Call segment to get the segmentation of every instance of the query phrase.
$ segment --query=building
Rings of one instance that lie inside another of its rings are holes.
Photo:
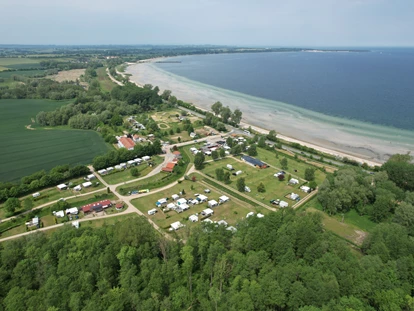
[[[222,225],[226,227],[228,226],[228,223],[226,221],[222,220],[221,220],[217,222],[218,225]]]
[[[169,226],[171,226],[170,231],[175,231],[185,226],[183,224],[182,225],[180,221],[178,221],[173,223]]]
[[[214,214],[214,211],[212,209],[208,208],[204,210],[201,212],[201,216],[202,215],[206,217],[208,217]]]
[[[26,222],[25,225],[29,227],[33,227],[34,226],[39,227],[40,223],[40,221],[39,217],[34,217],[30,222]]]
[[[119,202],[121,203],[117,203],[115,206],[115,209],[118,210],[118,211],[123,209],[124,205],[124,203],[123,202]]]
[[[224,203],[230,200],[229,197],[222,195],[224,196],[220,196],[219,198],[219,202],[221,203]]]
[[[73,190],[77,191],[81,191],[82,190],[82,186],[80,185],[78,185],[74,187]]]
[[[114,167],[109,167],[107,168],[106,169],[107,173],[109,173],[113,171],[114,169]]]
[[[208,206],[211,208],[218,206],[218,202],[214,200],[210,200],[209,202],[208,200]]]
[[[311,189],[310,187],[306,186],[301,186],[300,188],[303,192],[310,193]]]
[[[171,171],[172,173],[174,168],[176,164],[177,163],[172,162],[168,162],[166,166],[162,168],[162,171],[171,173]]]
[[[126,137],[120,137],[118,141],[118,147],[121,148],[125,148],[129,150],[133,150],[135,145],[134,141],[130,138]]]
[[[101,201],[85,205],[81,208],[84,213],[88,213],[92,211],[97,211],[95,212],[101,211],[106,208],[110,207],[112,204],[113,203],[109,200],[103,200]]]
[[[155,215],[153,214],[157,213],[157,209],[153,208],[155,209],[152,209],[148,211],[148,215]]]
[[[91,175],[87,175],[86,180],[90,181],[91,180],[95,179],[97,177],[93,174],[89,174]]]
[[[182,157],[181,152],[177,150],[178,151],[174,151],[173,153],[176,159],[181,159]]]
[[[207,196],[201,194],[197,196],[197,200],[200,202],[207,202],[208,198]]]
[[[177,200],[181,197],[178,196],[180,195],[174,194],[172,195],[172,199],[176,201]]]
[[[33,198],[38,198],[40,195],[40,193],[38,192],[34,193],[32,195]]]
[[[290,184],[294,185],[299,184],[299,180],[294,178],[292,178],[289,180],[289,184]]]
[[[65,184],[61,184],[57,185],[57,188],[60,190],[66,190],[67,189],[67,185]]]
[[[290,195],[290,199],[297,201],[299,201],[300,197],[298,194],[292,193]]]
[[[205,218],[202,222],[211,224],[212,223],[214,222],[210,219],[208,217],[206,220]]]
[[[156,203],[156,206],[159,207],[163,205],[167,204],[167,199],[165,198],[161,198],[163,199],[159,199]]]
[[[242,156],[241,159],[248,164],[254,166],[254,167],[265,168],[268,166],[263,162],[255,158],[248,156]]]
[[[81,185],[85,188],[89,188],[88,187],[92,186],[92,183],[90,182],[86,182]]]
[[[194,215],[189,216],[189,221],[194,222],[198,222],[199,219],[197,215],[194,214]]]
[[[248,218],[255,215],[255,213],[253,212],[249,212],[246,216],[246,218]]]
[[[282,208],[288,207],[290,205],[288,203],[284,201],[280,201],[279,206]]]
[[[147,161],[151,160],[151,157],[149,156],[144,156],[143,155],[142,160]]]
[[[58,217],[59,218],[63,218],[65,215],[65,213],[62,209],[61,211],[55,212],[53,212],[54,216]]]
[[[237,231],[237,229],[235,227],[231,226],[230,226],[225,229],[232,232],[233,232],[233,233]]]
[[[181,198],[177,200],[177,204],[180,205],[188,203],[187,202],[187,200],[185,198]]]
[[[109,172],[105,169],[100,169],[102,170],[98,170],[98,173],[101,175],[105,175]]]
[[[69,208],[65,210],[65,213],[68,214],[77,215],[78,213],[78,208],[76,207],[72,207],[74,208]]]

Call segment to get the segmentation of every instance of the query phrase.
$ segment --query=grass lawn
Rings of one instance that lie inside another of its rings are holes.
[[[116,216],[109,218],[103,219],[95,218],[88,221],[86,221],[80,222],[80,227],[89,227],[96,228],[101,227],[105,225],[113,225],[118,223],[129,218],[131,218],[140,217],[136,214],[134,213],[130,213],[128,214]]]
[[[244,177],[246,186],[250,188],[252,192],[245,192],[245,194],[272,207],[278,207],[270,204],[270,200],[275,199],[285,200],[291,207],[297,202],[285,197],[288,194],[294,193],[298,194],[303,198],[306,194],[299,189],[299,185],[292,186],[287,184],[287,180],[281,182],[273,176],[278,171],[273,168],[259,169],[238,161],[231,157],[229,157],[224,159],[213,162],[206,163],[203,172],[211,177],[216,178],[215,170],[218,168],[222,168],[227,171],[226,165],[228,164],[232,165],[234,169],[232,172],[240,170],[244,172],[238,176],[230,176],[231,183],[228,185],[237,191],[237,179]],[[266,192],[260,194],[257,190],[257,187],[261,182],[265,185]]]
[[[158,211],[155,215],[149,216],[148,211],[156,207],[155,202],[162,198],[169,198],[172,203],[171,195],[175,194],[179,194],[180,191],[185,190],[185,194],[180,197],[188,198],[195,198],[194,194],[198,193],[203,194],[206,186],[199,182],[185,181],[165,191],[132,200],[131,203],[163,229],[168,230],[171,223],[178,221],[188,226],[194,226],[198,223],[193,223],[187,220],[189,216],[200,212],[208,207],[206,202],[198,205],[190,206],[190,209],[179,214],[174,211],[164,212],[158,208]],[[247,213],[252,211],[264,214],[269,214],[268,210],[264,208],[253,208],[248,205],[243,206],[232,200],[227,202],[214,208],[214,215],[209,218],[214,221],[224,220],[231,225],[236,225],[237,221],[245,217]],[[211,190],[211,193],[207,194],[208,198],[218,201],[218,197],[226,193],[222,193]]]
[[[296,176],[300,178],[304,179],[305,169],[310,168],[316,169],[316,167],[309,164],[303,162],[299,162],[293,159],[288,158],[288,170],[284,170],[289,174],[290,173],[292,177]],[[280,160],[285,156],[279,152],[279,158],[276,158],[276,153],[261,148],[257,148],[258,153],[257,158],[266,163],[276,168],[280,169]],[[325,180],[326,174],[318,169],[315,172],[315,182],[319,185]],[[296,168],[297,172],[293,172]]]
[[[97,78],[100,84],[100,86],[103,91],[110,92],[116,85],[108,76],[105,67],[101,67],[97,69],[96,70],[97,74]]]
[[[43,75],[45,72],[45,70],[27,70],[23,71],[10,71],[0,72],[0,78],[6,79],[10,79],[11,77],[16,75],[16,76],[35,77],[38,75]],[[1,71],[1,67],[0,69]]]
[[[0,66],[12,69],[22,69],[27,68],[40,67],[40,60],[27,58],[19,58],[15,57],[17,58],[0,58]]]
[[[151,160],[154,164],[152,167],[148,166],[147,162],[144,162],[137,166],[136,166],[138,169],[140,173],[141,174],[137,177],[132,176],[130,172],[131,172],[130,168],[129,168],[125,170],[114,172],[107,175],[102,176],[103,179],[109,184],[116,184],[120,183],[146,176],[149,173],[156,167],[162,163],[164,159],[158,156],[153,156]]]
[[[26,225],[24,224],[21,225],[6,231],[1,234],[0,236],[3,238],[19,234],[27,232],[26,231]]]
[[[38,128],[33,121],[39,111],[50,111],[70,102],[66,101],[55,102],[57,101],[25,99],[23,100],[0,100],[0,145],[5,146],[0,154],[0,181],[4,182],[11,181],[16,181],[23,177],[43,169],[48,170],[60,164],[68,164],[73,165],[90,163],[95,156],[102,154],[108,151],[110,147],[106,144],[100,135],[95,131],[64,129],[46,129]],[[35,128],[33,131],[26,128],[27,124]]]

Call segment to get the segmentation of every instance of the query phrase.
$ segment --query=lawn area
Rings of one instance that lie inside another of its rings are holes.
[[[110,147],[104,141],[100,135],[94,131],[65,129],[44,129],[36,127],[36,123],[33,122],[38,112],[43,111],[50,111],[70,102],[67,101],[56,101],[26,99],[22,100],[0,100],[0,145],[4,146],[0,155],[0,181],[4,182],[9,181],[16,181],[23,177],[43,169],[48,170],[60,164],[68,164],[73,165],[90,163],[95,156],[102,154],[108,151]],[[36,129],[30,130],[25,127],[29,124]]]
[[[97,218],[86,221],[80,222],[80,227],[89,227],[96,228],[101,227],[105,225],[114,225],[120,222],[129,218],[132,218],[139,217],[137,214],[133,213],[128,213],[130,214],[121,215],[108,218],[101,219]]]
[[[101,67],[96,69],[97,74],[97,78],[100,84],[100,86],[103,91],[110,92],[116,85],[108,76],[105,67]]]
[[[304,179],[305,169],[308,168],[312,168],[316,169],[315,173],[315,182],[319,185],[325,180],[326,174],[315,167],[309,164],[303,162],[299,162],[291,158],[287,158],[288,160],[288,170],[284,170],[289,174],[289,172],[292,176],[297,176]],[[257,148],[258,153],[257,158],[266,163],[276,168],[280,169],[280,160],[285,156],[279,152],[279,158],[277,158],[275,153],[261,148]],[[293,172],[296,168],[297,172]]]
[[[148,211],[156,207],[155,202],[162,198],[169,198],[169,202],[172,202],[171,196],[174,194],[179,194],[180,191],[184,190],[186,194],[179,196],[187,199],[191,198],[195,198],[194,194],[198,193],[203,194],[206,187],[202,183],[189,181],[186,180],[181,183],[167,190],[140,198],[132,200],[131,203],[159,226],[167,231],[171,223],[179,221],[187,226],[194,226],[198,224],[188,221],[189,216],[200,212],[208,207],[206,202],[198,205],[190,206],[190,209],[179,214],[174,211],[163,212],[159,207],[158,211],[155,215],[149,216]],[[228,225],[235,225],[240,219],[245,218],[247,213],[252,211],[264,214],[269,214],[268,210],[264,208],[253,208],[247,204],[243,206],[231,199],[231,200],[214,208],[214,215],[209,218],[214,221],[224,220],[230,224]],[[213,199],[217,201],[221,195],[226,195],[226,193],[221,193],[210,189],[211,193],[205,195],[210,199]]]
[[[117,171],[101,177],[109,184],[116,184],[120,183],[146,176],[149,173],[156,167],[162,163],[164,159],[158,156],[154,156],[151,158],[151,162],[155,164],[152,167],[147,164],[149,163],[145,162],[141,163],[140,165],[136,166],[138,169],[140,173],[141,174],[137,177],[132,176],[130,172],[131,172],[130,168],[121,171]]]
[[[272,207],[278,207],[270,204],[270,200],[277,199],[283,200],[290,204],[288,206],[293,206],[297,202],[285,197],[287,194],[291,194],[293,192],[303,198],[306,194],[299,189],[299,185],[292,186],[287,184],[287,180],[281,182],[273,176],[278,171],[273,168],[259,169],[239,161],[232,157],[228,157],[221,160],[206,163],[203,172],[216,180],[215,170],[218,168],[222,168],[227,171],[226,165],[228,164],[232,165],[234,169],[232,172],[240,170],[244,172],[238,176],[231,175],[230,179],[231,181],[229,186],[237,191],[237,179],[244,177],[246,186],[250,188],[252,192],[245,192],[245,194]],[[260,194],[257,190],[257,187],[261,182],[265,185],[266,192]]]

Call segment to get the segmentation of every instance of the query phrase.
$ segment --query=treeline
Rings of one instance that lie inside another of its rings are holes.
[[[354,208],[361,215],[369,215],[372,220],[376,222],[381,222],[387,220],[392,220],[404,225],[408,226],[408,230],[414,230],[414,194],[413,190],[414,182],[414,164],[410,163],[410,156],[395,155],[383,165],[382,171],[371,174],[367,174],[362,168],[350,167],[340,169],[332,175],[328,175],[326,180],[322,184],[319,189],[318,198],[326,212],[330,214],[345,213]]]
[[[385,224],[377,226],[363,245],[363,255],[356,256],[343,241],[338,239],[323,228],[318,214],[295,213],[292,209],[277,213],[272,213],[261,219],[250,217],[237,226],[238,231],[233,234],[222,226],[207,225],[201,224],[193,229],[185,244],[166,239],[157,234],[145,218],[137,217],[97,229],[88,227],[75,229],[68,226],[49,235],[41,233],[10,242],[5,242],[0,251],[1,258],[0,275],[1,281],[0,302],[4,310],[72,310],[94,311],[115,310],[178,310],[204,310],[265,311],[269,310],[336,311],[411,310],[413,305],[414,263],[414,243],[404,228],[396,224]]]
[[[68,165],[60,165],[47,172],[44,170],[34,173],[21,179],[20,183],[0,183],[0,203],[10,198],[14,198],[38,191],[44,188],[53,186],[73,178],[84,176],[91,173],[90,172],[89,168],[83,165],[71,167]]]
[[[159,154],[162,152],[161,144],[159,140],[155,140],[153,143],[149,143],[146,145],[139,144],[134,146],[134,150],[129,150],[122,148],[115,150],[111,151],[104,155],[95,157],[93,160],[93,166],[95,170],[101,169],[120,164],[120,163],[128,161],[138,157],[139,158],[145,156],[151,156]]]
[[[119,86],[114,88],[111,94],[90,94],[86,93],[79,94],[74,103],[63,106],[53,111],[46,112],[42,111],[37,114],[36,120],[40,125],[47,126],[69,125],[70,127],[78,129],[96,129],[99,123],[116,125],[118,126],[123,124],[122,116],[138,114],[145,112],[152,109],[156,109],[164,105],[157,92],[151,89],[138,88],[135,84],[122,87]]]
[[[72,99],[78,96],[84,92],[84,88],[76,82],[62,82],[60,83],[52,80],[46,79],[33,79],[21,77],[25,82],[16,86],[12,88],[6,86],[0,87],[0,99],[24,99],[28,98],[35,99],[48,99],[55,100]]]

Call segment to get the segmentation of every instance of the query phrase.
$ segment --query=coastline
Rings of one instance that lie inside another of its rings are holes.
[[[215,101],[219,101],[233,109],[239,108],[243,113],[241,127],[251,127],[261,133],[266,133],[270,130],[276,130],[281,139],[291,142],[296,142],[328,154],[353,159],[359,162],[365,162],[370,165],[381,165],[391,155],[395,153],[405,153],[414,150],[414,132],[366,123],[360,121],[337,118],[325,115],[287,104],[256,97],[207,85],[180,77],[156,67],[153,62],[166,58],[155,58],[141,63],[129,63],[126,72],[131,74],[130,80],[140,86],[146,83],[156,85],[162,90],[169,89],[178,98],[186,102],[194,103],[198,108],[208,111]]]

